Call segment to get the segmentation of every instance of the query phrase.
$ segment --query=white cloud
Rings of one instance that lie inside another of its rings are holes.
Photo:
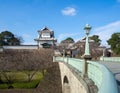
[[[120,32],[120,21],[115,21],[117,22],[113,22],[108,24],[104,26],[99,27],[92,29],[92,33],[89,34],[92,35],[99,35],[99,37],[101,40],[102,41],[101,44],[105,46],[108,46],[107,41],[108,40],[110,39],[112,34],[116,32]],[[74,37],[72,38],[76,41],[80,40],[80,38],[73,38],[76,37],[80,36],[80,33],[67,33],[65,34],[60,34],[57,39],[58,39],[59,42],[67,38],[68,37]]]
[[[31,36],[27,34],[23,34],[22,37],[26,39],[26,38],[30,38]]]
[[[63,15],[70,16],[75,16],[77,13],[75,8],[71,7],[67,7],[65,8],[61,11]]]
[[[118,0],[116,1],[120,3],[120,0]]]
[[[116,22],[111,23],[104,26],[93,29],[93,32],[95,32],[91,34],[99,35],[99,36],[102,41],[101,43],[104,45],[107,45],[107,42],[105,41],[109,40],[109,39],[113,33],[118,32],[120,32],[120,21],[116,21]]]

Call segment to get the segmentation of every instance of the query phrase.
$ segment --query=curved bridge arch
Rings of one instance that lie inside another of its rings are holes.
[[[65,74],[63,81],[64,84],[69,84],[69,81],[66,75]]]
[[[70,68],[63,63],[61,62],[59,62],[60,73],[61,75],[62,89],[62,93],[88,93],[86,89],[83,85],[78,79],[79,78],[75,78],[77,77],[72,73],[71,72]]]
[[[63,93],[70,93],[71,88],[70,87],[69,81],[67,76],[65,75],[63,79]]]

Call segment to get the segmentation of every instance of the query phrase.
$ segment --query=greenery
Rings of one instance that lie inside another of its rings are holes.
[[[67,41],[73,43],[74,41],[74,39],[70,37],[66,38],[66,39],[61,42],[63,42]]]
[[[101,44],[101,40],[100,40],[98,35],[94,35],[89,38],[95,41],[95,44],[96,42],[99,46]]]
[[[52,60],[53,54],[53,50],[51,49],[39,49],[37,50],[4,50],[4,52],[0,53],[0,88],[3,89],[9,88],[10,89],[14,88],[19,89],[21,89],[26,88],[24,89],[31,88],[36,88],[36,87],[43,78],[45,75],[46,77],[47,68],[48,68],[52,67],[53,63]]]
[[[1,75],[0,88],[1,89],[13,88],[18,89],[27,89],[36,88],[36,87],[43,78],[43,74],[41,72],[37,72],[34,76],[32,80],[28,82],[28,80],[26,74],[23,72],[4,72],[8,74],[9,73],[10,74],[14,74],[14,81],[11,83],[9,83],[3,75]]]
[[[120,32],[116,33],[113,33],[110,39],[107,41],[108,43],[111,47],[111,48],[115,54],[116,53],[118,55],[120,55]]]
[[[37,50],[4,50],[4,52],[0,53],[0,69],[1,73],[5,78],[9,83],[10,81],[10,83],[14,81],[14,77],[15,77],[14,73],[10,74],[9,73],[5,73],[3,72],[14,71],[19,71],[24,73],[27,77],[27,81],[32,81],[34,76],[35,76],[38,71],[41,71],[43,75],[44,75],[46,68],[50,67],[51,65],[52,67],[52,62],[53,50],[49,49],[39,49]]]
[[[8,31],[4,31],[0,33],[0,46],[7,45],[20,45],[22,41],[22,38],[20,37],[16,37],[12,32]]]
[[[64,40],[68,40],[74,42],[74,39],[70,37],[69,37]]]

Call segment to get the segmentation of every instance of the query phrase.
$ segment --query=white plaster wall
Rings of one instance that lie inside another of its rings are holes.
[[[3,46],[3,49],[38,49],[38,46]]]
[[[62,89],[64,89],[63,80],[65,75],[66,76],[67,76],[69,83],[70,89],[70,93],[87,93],[87,92],[83,85],[82,84],[75,76],[70,70],[64,63],[59,62],[59,65],[61,73],[61,79],[62,85]],[[65,91],[65,93],[66,93],[66,92]]]

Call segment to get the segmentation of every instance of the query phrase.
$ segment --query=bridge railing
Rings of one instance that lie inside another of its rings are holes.
[[[82,72],[83,68],[83,60],[73,58],[61,57],[55,57],[55,61],[59,62],[63,62],[67,63],[75,68],[81,72]]]
[[[93,80],[95,84],[98,88],[98,93],[119,93],[118,90],[117,84],[115,78],[111,72],[103,65],[100,64],[96,62],[91,61],[87,61],[88,65],[88,68],[87,73],[89,78]],[[57,57],[54,57],[54,62],[64,62],[72,66],[78,70],[79,70],[81,74],[83,71],[84,60],[77,59],[73,58]]]
[[[113,62],[120,62],[120,57],[100,57],[100,61]]]
[[[102,83],[103,77],[103,72],[102,72],[99,64],[95,62],[88,61],[88,68],[87,73],[89,78],[91,78],[94,82],[96,86],[97,84],[98,90],[100,88]]]
[[[118,90],[117,84],[114,76],[112,73],[113,72],[111,72],[103,65],[92,61],[88,61],[88,77],[92,79],[97,86],[99,90],[98,93],[119,93]]]

